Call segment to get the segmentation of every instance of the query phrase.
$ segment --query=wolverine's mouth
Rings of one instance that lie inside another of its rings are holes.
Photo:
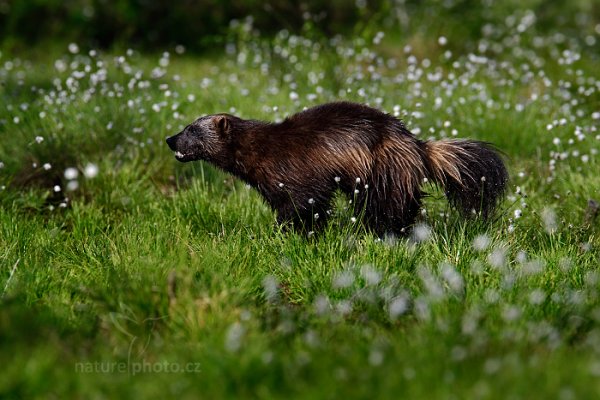
[[[179,152],[181,151],[176,151],[174,154],[177,160],[182,162],[193,161],[194,159],[194,158],[193,154],[186,154]]]

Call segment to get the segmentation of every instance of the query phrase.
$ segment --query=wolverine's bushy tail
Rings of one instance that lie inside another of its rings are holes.
[[[504,194],[508,178],[507,170],[499,153],[489,143],[469,140],[442,140],[438,141],[425,142],[425,149],[430,177],[433,181],[442,186],[451,204],[464,213],[480,212],[485,217],[489,216]]]

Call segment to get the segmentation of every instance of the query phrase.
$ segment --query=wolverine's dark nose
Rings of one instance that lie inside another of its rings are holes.
[[[167,143],[171,150],[176,151],[176,135],[174,136],[169,137],[166,139],[166,143]]]

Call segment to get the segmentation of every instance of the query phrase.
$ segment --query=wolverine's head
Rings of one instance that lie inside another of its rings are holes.
[[[185,162],[199,160],[207,160],[219,164],[224,156],[226,156],[225,151],[230,138],[231,126],[232,122],[237,118],[227,114],[216,114],[199,118],[179,133],[166,139],[168,146],[175,152],[175,156],[178,161]]]

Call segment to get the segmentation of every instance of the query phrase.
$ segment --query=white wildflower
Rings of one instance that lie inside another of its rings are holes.
[[[543,209],[541,214],[542,220],[544,224],[546,232],[552,234],[557,228],[558,227],[556,219],[556,214],[553,209],[547,207]]]
[[[515,219],[517,219],[521,217],[522,215],[522,211],[521,209],[517,209],[515,210],[514,211],[514,215]]]
[[[380,282],[382,278],[381,275],[372,265],[366,264],[361,269],[361,274],[365,281],[368,285],[376,285]]]
[[[230,352],[235,352],[240,349],[242,340],[245,333],[245,328],[238,322],[234,322],[236,323],[231,324],[226,333],[225,340],[225,349]]]
[[[431,234],[431,229],[428,225],[421,223],[419,223],[414,226],[412,234],[412,237],[415,242],[422,242],[426,241],[430,238]]]
[[[276,278],[272,275],[268,275],[263,279],[262,284],[263,288],[267,301],[272,302],[276,300],[278,295],[278,282]]]
[[[64,170],[64,177],[68,180],[72,180],[77,178],[79,174],[78,170],[76,168],[70,167]]]
[[[388,307],[388,311],[389,313],[390,319],[395,320],[399,316],[403,314],[408,310],[409,304],[409,299],[405,296],[399,296],[394,298],[393,298]]]
[[[78,181],[76,180],[72,180],[68,182],[66,188],[67,191],[74,191],[78,189],[79,185]]]
[[[490,242],[490,238],[486,235],[484,234],[480,234],[474,238],[472,246],[476,251],[484,251],[489,246]]]
[[[98,174],[99,169],[97,165],[92,163],[88,163],[84,169],[84,176],[87,178],[93,178],[97,176]]]
[[[79,52],[79,48],[77,44],[75,43],[70,43],[68,46],[68,48],[69,52],[73,54],[77,54]]]
[[[332,284],[333,288],[337,289],[346,288],[352,285],[354,281],[354,274],[350,271],[346,270],[338,273],[334,276]]]

